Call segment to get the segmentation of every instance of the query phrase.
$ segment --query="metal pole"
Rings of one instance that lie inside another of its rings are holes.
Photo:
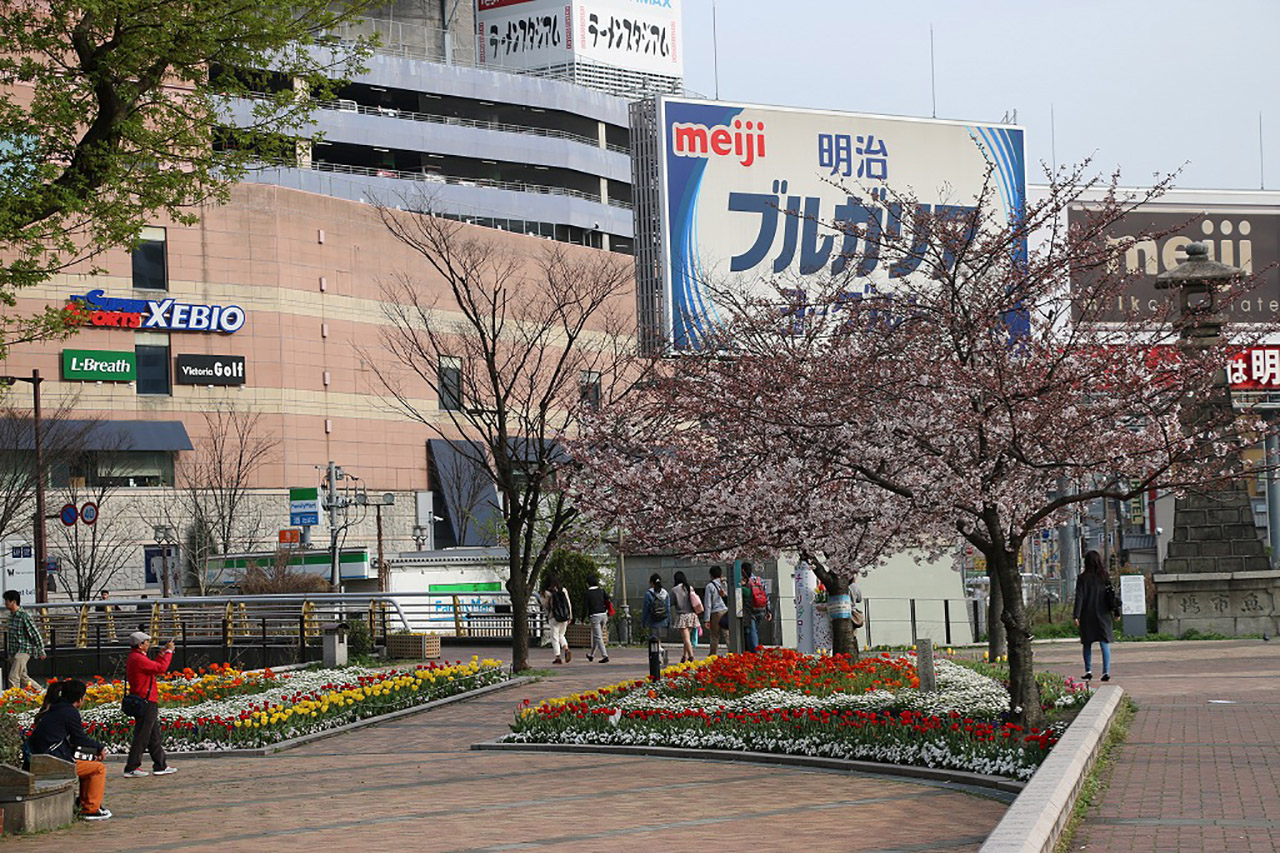
[[[380,503],[375,506],[378,565],[379,591],[385,592],[389,591],[389,574],[385,566],[384,553],[383,527],[381,515],[382,504]]]
[[[329,511],[330,539],[331,585],[335,590],[339,589],[341,584],[338,549],[337,501],[336,490],[336,465],[331,459],[328,464],[327,482]]]
[[[911,628],[912,644],[915,645],[917,641],[917,623],[916,600],[913,598],[909,600],[910,620]]]
[[[1267,470],[1266,488],[1268,517],[1268,534],[1270,549],[1270,564],[1273,569],[1280,565],[1280,473],[1275,469],[1280,463],[1280,437],[1273,431],[1268,433],[1265,443]],[[1274,430],[1276,415],[1273,414],[1270,419]]]
[[[45,485],[46,481],[43,454],[41,397],[40,393],[41,377],[38,369],[33,369],[31,379],[33,390],[33,424],[35,459],[36,493],[36,511],[34,527],[36,570],[36,585],[37,603],[48,602],[48,579],[47,570]]]
[[[952,646],[952,632],[950,618],[950,599],[943,599],[945,635],[945,641],[948,646]]]

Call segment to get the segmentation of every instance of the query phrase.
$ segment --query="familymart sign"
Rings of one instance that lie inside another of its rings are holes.
[[[62,374],[64,379],[87,381],[135,381],[137,373],[136,366],[136,354],[132,352],[100,351],[93,350],[62,350]]]

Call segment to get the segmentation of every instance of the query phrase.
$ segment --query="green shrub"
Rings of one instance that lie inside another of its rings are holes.
[[[373,641],[367,621],[362,618],[348,619],[349,628],[347,633],[348,653],[352,656],[363,656],[370,655],[373,650]]]
[[[0,715],[0,763],[20,768],[22,764],[22,736],[21,729],[15,716],[10,714]]]

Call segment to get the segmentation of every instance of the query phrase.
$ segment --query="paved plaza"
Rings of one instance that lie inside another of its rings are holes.
[[[120,761],[112,762],[106,800],[116,819],[12,842],[14,849],[120,851],[238,850],[286,851],[359,850],[484,851],[520,849],[557,850],[856,850],[877,851],[976,850],[1007,807],[1000,802],[931,786],[878,777],[731,763],[581,755],[474,752],[469,744],[502,735],[517,705],[645,674],[643,652],[618,650],[609,665],[587,663],[581,654],[552,678],[326,740],[270,757],[174,759],[182,770],[171,778],[120,779]],[[534,652],[535,665],[546,665],[551,657],[545,650]],[[485,654],[504,657],[506,650],[490,649]]]

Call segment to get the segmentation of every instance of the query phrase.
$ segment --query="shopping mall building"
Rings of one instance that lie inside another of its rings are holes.
[[[408,273],[431,295],[447,299],[440,280],[380,222],[375,204],[440,213],[504,249],[535,259],[553,240],[576,252],[630,253],[633,232],[627,103],[652,91],[680,91],[677,48],[666,74],[581,56],[551,65],[496,36],[504,21],[478,21],[473,4],[459,3],[448,26],[425,4],[396,3],[352,29],[382,36],[369,67],[315,114],[323,138],[295,163],[259,171],[234,189],[228,205],[202,209],[199,223],[189,227],[158,219],[146,228],[137,249],[111,251],[96,260],[103,273],[67,272],[23,292],[16,310],[29,313],[74,302],[83,309],[84,328],[63,342],[15,346],[1,372],[18,376],[39,369],[46,413],[73,402],[75,418],[105,422],[86,437],[87,465],[50,460],[49,511],[82,501],[93,483],[109,483],[92,535],[123,540],[121,566],[106,585],[118,594],[155,588],[161,549],[155,529],[170,520],[182,468],[210,445],[208,412],[259,413],[256,431],[276,448],[253,475],[253,513],[262,513],[261,547],[274,548],[278,531],[290,527],[290,489],[319,486],[326,463],[334,461],[370,496],[394,495],[394,503],[379,509],[385,554],[483,542],[484,534],[459,524],[460,508],[450,507],[435,464],[451,450],[431,429],[392,409],[373,368],[398,370],[381,345],[387,325],[382,290],[393,275]],[[358,511],[344,541],[376,552],[375,511]],[[90,534],[52,519],[47,537],[50,557],[57,557],[68,533]],[[409,377],[419,409],[438,412],[440,404],[423,380]],[[375,576],[368,563],[344,564],[344,580]],[[5,541],[4,560],[31,539],[17,533]],[[310,535],[323,548],[329,533],[323,517]],[[18,385],[6,402],[21,408],[27,386]],[[55,577],[56,599],[68,585]]]

